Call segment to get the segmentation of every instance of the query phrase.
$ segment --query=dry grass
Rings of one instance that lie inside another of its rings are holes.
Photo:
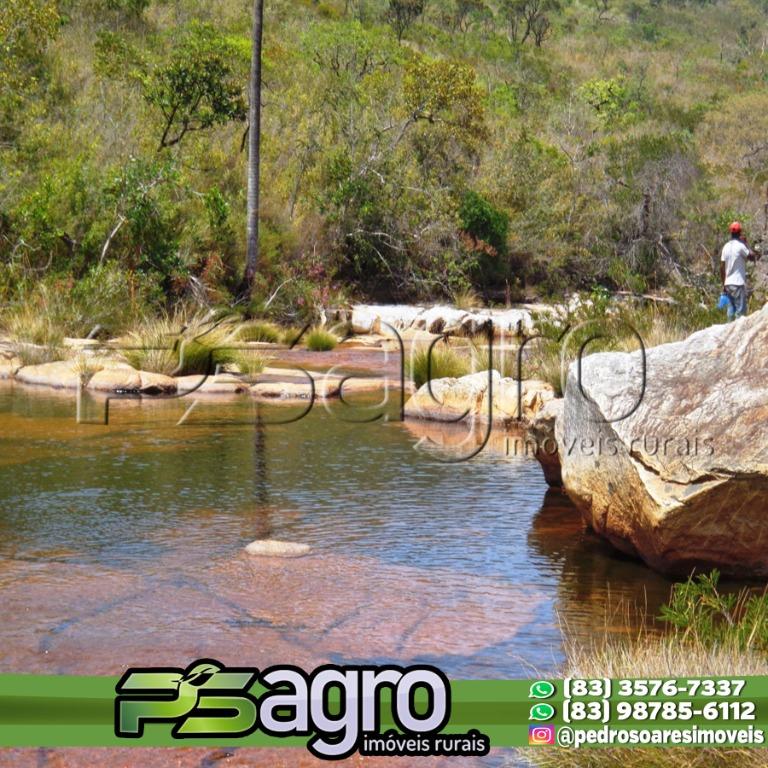
[[[576,678],[657,678],[716,676],[724,677],[768,674],[768,660],[761,654],[724,647],[713,648],[698,642],[682,644],[675,635],[657,636],[643,634],[636,639],[623,643],[609,642],[595,647],[581,648],[572,645],[567,648],[568,661],[564,675]],[[538,748],[526,750],[521,754],[533,765],[543,768],[663,768],[755,768],[768,766],[768,750],[731,748],[602,748],[586,749]]]
[[[98,360],[81,352],[72,357],[72,367],[78,375],[83,386],[87,384],[93,376],[103,368],[103,364]]]
[[[693,581],[673,587],[669,605],[678,610],[685,608],[684,622],[675,624],[665,634],[646,628],[652,626],[644,609],[621,604],[611,609],[606,602],[605,635],[586,647],[566,638],[565,644],[566,660],[563,676],[584,679],[609,677],[613,678],[738,677],[768,674],[768,658],[752,644],[754,631],[746,642],[742,629],[751,627],[754,621],[764,626],[764,600],[754,599],[751,612],[748,607],[753,592],[745,590],[731,598],[717,591],[717,577],[705,587]],[[612,768],[619,765],[623,768],[708,768],[755,768],[768,766],[768,750],[729,748],[609,748],[579,749],[538,748],[519,752],[532,765],[547,768]],[[724,622],[722,628],[713,632],[712,612],[718,613],[724,604],[734,612],[731,622]],[[616,640],[616,625],[624,623],[625,639]]]
[[[472,310],[483,306],[483,302],[479,294],[472,288],[467,289],[455,292],[452,297],[454,306],[458,309],[466,311]]]
[[[56,349],[61,345],[64,335],[55,313],[48,309],[46,298],[48,292],[41,290],[43,305],[38,302],[22,302],[7,309],[3,314],[2,323],[10,338],[22,348],[25,343]]]
[[[122,340],[126,348],[121,350],[129,363],[138,369],[176,376],[212,373],[217,366],[236,365],[239,357],[237,348],[243,343],[238,339],[239,326],[232,320],[221,321],[202,316],[187,316],[184,312],[173,316],[168,315],[145,320]]]
[[[20,341],[14,341],[13,346],[13,354],[20,359],[23,366],[39,365],[60,360],[66,357],[67,350],[54,344],[45,344],[41,345]]]

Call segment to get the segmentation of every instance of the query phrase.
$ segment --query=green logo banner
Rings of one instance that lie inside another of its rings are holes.
[[[424,755],[429,754],[484,754],[492,747],[558,747],[563,748],[712,746],[764,747],[768,721],[768,677],[609,680],[540,679],[536,680],[448,680],[440,670],[430,666],[324,666],[309,672],[288,665],[264,669],[226,667],[213,659],[202,659],[183,667],[130,669],[121,677],[0,675],[0,747],[131,746],[301,746],[321,758],[334,759],[352,754]]]

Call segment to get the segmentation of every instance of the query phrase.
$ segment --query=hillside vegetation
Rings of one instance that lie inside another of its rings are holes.
[[[767,6],[755,0],[592,0],[265,0],[261,258],[252,311],[298,322],[318,307],[356,297],[405,300],[450,297],[472,288],[497,301],[596,286],[641,291],[701,282],[712,270],[727,221],[739,217],[754,240],[762,234],[768,149],[763,122],[768,111]],[[230,304],[244,263],[247,84],[250,55],[251,7],[235,0],[6,0],[0,26],[0,291],[5,305],[54,316],[67,333],[84,333],[96,322],[114,331],[140,314],[192,300],[213,306]]]

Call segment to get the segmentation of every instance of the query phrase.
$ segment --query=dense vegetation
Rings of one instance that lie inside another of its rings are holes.
[[[768,105],[765,12],[759,0],[269,0],[265,12],[260,263],[252,311],[299,322],[318,306],[353,296],[400,299],[449,297],[473,287],[496,299],[602,286],[640,291],[669,286],[710,273],[725,221],[738,215],[756,236],[762,228],[768,149],[762,124]],[[250,53],[251,7],[231,0],[6,0],[0,26],[0,292],[6,305],[23,306],[30,320],[47,313],[66,333],[86,333],[95,322],[114,329],[128,318],[184,300],[222,306],[231,302],[244,267],[246,100]]]

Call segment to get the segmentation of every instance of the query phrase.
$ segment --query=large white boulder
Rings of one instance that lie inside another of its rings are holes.
[[[583,359],[581,387],[576,364],[570,367],[562,419],[556,423],[564,486],[590,526],[622,550],[637,555],[653,567],[666,572],[686,573],[694,567],[715,567],[738,576],[768,576],[768,311],[768,307],[733,324],[710,327],[682,341],[647,350],[644,394],[642,353],[599,353]]]

